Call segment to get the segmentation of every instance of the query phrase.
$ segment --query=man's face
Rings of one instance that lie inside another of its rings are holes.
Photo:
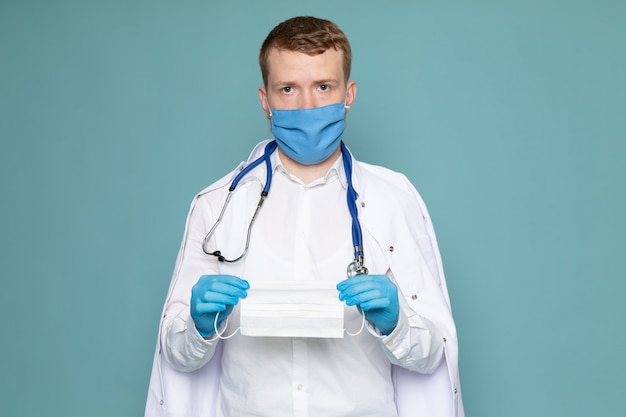
[[[312,108],[344,102],[350,107],[356,95],[356,87],[354,81],[346,82],[343,67],[343,52],[332,49],[328,49],[322,54],[311,56],[304,53],[272,49],[268,57],[268,70],[267,87],[259,87],[259,95],[265,113],[269,117],[270,109],[284,110]]]

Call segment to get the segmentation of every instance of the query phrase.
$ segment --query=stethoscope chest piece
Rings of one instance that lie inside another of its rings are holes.
[[[360,275],[368,274],[368,269],[363,265],[362,261],[354,260],[348,264],[347,270],[347,274],[348,278],[351,278]]]

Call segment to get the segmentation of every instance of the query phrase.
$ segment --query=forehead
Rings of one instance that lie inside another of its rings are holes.
[[[339,80],[343,80],[344,76],[343,59],[343,52],[335,49],[329,49],[321,54],[313,55],[309,55],[301,52],[282,50],[274,48],[269,52],[267,61],[268,67],[268,83],[273,83],[279,81],[298,81],[335,79]]]

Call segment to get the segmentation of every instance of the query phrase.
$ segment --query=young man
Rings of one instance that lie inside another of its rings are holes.
[[[246,163],[200,193],[193,202],[163,314],[145,416],[357,416],[362,417],[463,416],[457,365],[457,338],[434,232],[421,198],[403,175],[356,161],[341,143],[345,117],[356,97],[356,83],[350,80],[351,51],[347,38],[333,22],[310,17],[297,17],[283,22],[271,31],[261,48],[260,61],[264,85],[258,90],[261,104],[271,124],[274,140],[259,143]],[[269,286],[281,295],[273,300],[244,306],[253,290]],[[303,292],[309,297],[309,317],[300,316],[305,305],[282,300],[301,299]],[[329,288],[340,310],[338,330],[335,305],[321,294]],[[367,330],[354,333],[363,322]]]

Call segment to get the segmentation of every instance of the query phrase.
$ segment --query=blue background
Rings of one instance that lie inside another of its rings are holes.
[[[261,82],[256,53],[272,26],[293,15],[311,14],[337,21],[352,41],[358,96],[349,116],[346,141],[359,159],[405,172],[425,198],[437,229],[460,339],[460,366],[467,417],[624,416],[622,399],[626,393],[624,244],[626,199],[626,79],[626,6],[624,1],[485,1],[206,1],[2,1],[0,5],[0,237],[1,277],[0,414],[8,416],[142,416],[159,317],[192,196],[246,157],[252,145],[270,135],[256,92]]]

